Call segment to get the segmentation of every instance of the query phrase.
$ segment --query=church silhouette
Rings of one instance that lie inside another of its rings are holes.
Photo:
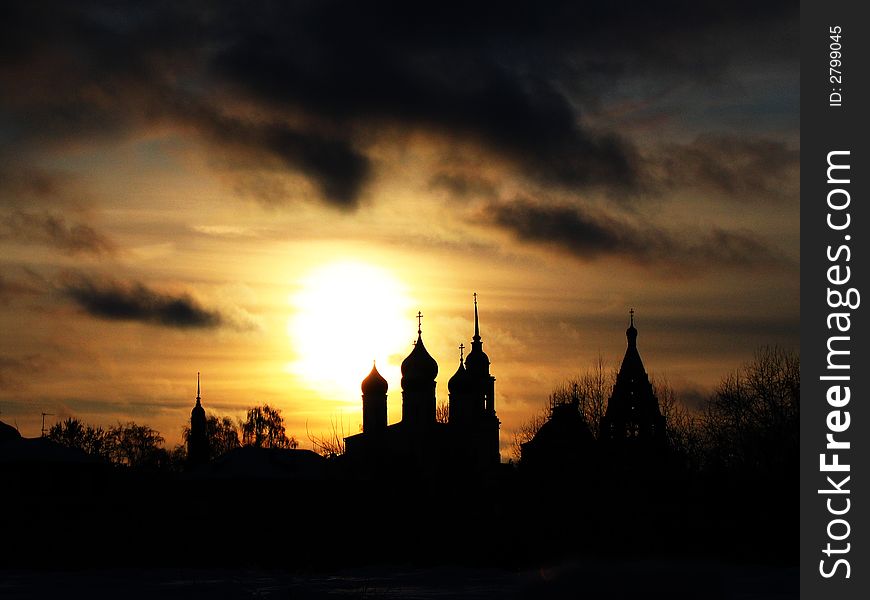
[[[637,347],[638,332],[634,323],[634,309],[630,309],[630,324],[626,331],[627,348],[606,406],[606,410],[598,426],[597,438],[581,410],[578,397],[551,405],[549,417],[531,439],[521,445],[521,464],[528,469],[554,473],[572,469],[588,470],[595,467],[595,462],[610,459],[627,465],[641,463],[648,466],[661,458],[667,447],[666,422]]]
[[[637,340],[638,332],[634,325],[634,309],[630,309],[630,326],[626,331],[627,349],[619,370],[605,413],[600,425],[600,438],[605,445],[628,447],[635,446],[645,450],[663,448],[665,444],[665,418],[661,413],[659,404],[637,348]]]
[[[362,401],[362,432],[344,438],[345,452],[338,459],[346,468],[345,473],[355,477],[384,477],[405,478],[439,473],[458,475],[478,474],[498,468],[501,461],[499,439],[500,422],[495,411],[495,378],[490,372],[491,361],[483,349],[476,292],[473,307],[473,334],[469,353],[464,355],[465,345],[461,343],[458,368],[448,381],[448,399],[446,423],[436,417],[436,381],[439,365],[426,349],[422,335],[422,312],[417,314],[417,338],[410,353],[401,364],[402,416],[400,422],[388,424],[387,400],[389,385],[375,365],[361,383]],[[619,462],[651,464],[661,458],[667,448],[666,421],[638,350],[634,313],[631,308],[629,326],[626,332],[627,348],[598,428],[594,431],[580,409],[577,398],[551,406],[549,417],[530,441],[521,444],[520,464],[530,469],[556,473],[577,468],[586,470],[603,459],[614,459]],[[200,378],[198,372],[196,403],[191,413],[188,447],[188,465],[195,468],[208,462],[210,453],[206,416],[200,398]],[[303,452],[299,450],[282,450],[286,454]]]
[[[474,294],[474,331],[469,354],[463,357],[464,344],[460,345],[459,367],[448,382],[449,410],[447,424],[436,420],[436,380],[439,365],[425,348],[422,336],[422,314],[418,312],[418,336],[413,348],[401,365],[402,419],[397,423],[387,425],[387,400],[388,384],[374,366],[361,385],[363,418],[363,432],[345,438],[345,458],[356,472],[370,474],[422,474],[449,469],[455,472],[477,472],[497,467],[500,463],[499,440],[499,422],[495,409],[495,379],[490,373],[490,360],[484,351],[480,330],[477,294]]]

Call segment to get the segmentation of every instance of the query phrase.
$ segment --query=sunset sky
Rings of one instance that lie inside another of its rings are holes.
[[[514,428],[542,406],[554,385],[591,367],[599,355],[615,367],[623,355],[629,307],[635,307],[639,349],[649,372],[664,377],[691,406],[763,344],[799,346],[799,117],[798,2],[579,2],[523,4],[504,2],[333,2],[19,2],[0,5],[0,418],[28,436],[39,435],[42,411],[106,426],[131,419],[158,429],[174,445],[195,401],[197,371],[201,371],[205,410],[240,417],[246,407],[266,403],[282,408],[290,432],[309,448],[307,433],[327,432],[336,421],[351,435],[361,423],[359,383],[376,362],[389,383],[389,422],[401,417],[399,364],[412,348],[420,310],[425,346],[439,363],[438,401],[473,333],[472,293],[479,293],[482,337],[495,377],[504,457]]]

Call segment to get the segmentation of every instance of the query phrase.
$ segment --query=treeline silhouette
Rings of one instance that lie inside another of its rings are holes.
[[[3,564],[33,566],[262,565],[301,569],[326,569],[363,564],[464,564],[506,566],[538,564],[571,555],[601,558],[646,556],[713,557],[733,561],[797,564],[799,361],[798,355],[773,347],[760,349],[752,361],[722,379],[700,411],[687,410],[664,379],[653,382],[667,424],[665,452],[609,454],[594,443],[613,383],[602,360],[595,368],[552,391],[546,410],[517,432],[516,454],[511,462],[485,472],[432,471],[375,478],[359,476],[340,453],[343,433],[334,423],[333,432],[312,440],[318,453],[299,449],[296,437],[287,434],[281,411],[265,406],[251,408],[243,421],[208,414],[210,462],[197,468],[187,464],[185,443],[166,450],[159,432],[130,422],[103,429],[69,418],[51,427],[45,439],[30,442],[60,445],[91,459],[75,463],[0,461],[5,536],[0,555]],[[567,467],[539,470],[524,464],[519,448],[565,406],[590,436]]]
[[[70,417],[51,426],[46,433],[46,438],[65,447],[79,450],[116,467],[151,470],[183,471],[187,466],[187,446],[190,436],[190,424],[182,426],[182,443],[166,449],[161,434],[147,426],[130,421],[104,429],[100,426],[89,425],[74,417]],[[298,448],[298,442],[294,436],[288,436],[280,409],[262,405],[248,409],[244,420],[234,421],[231,417],[208,414],[206,418],[206,429],[209,440],[209,460],[216,460],[230,451],[245,446],[260,448]]]
[[[799,355],[775,346],[763,346],[755,352],[753,359],[723,378],[698,410],[693,411],[680,401],[667,379],[652,376],[652,384],[661,412],[665,417],[668,460],[687,472],[729,472],[760,475],[779,473],[784,469],[798,468],[800,378]],[[567,381],[552,391],[545,407],[517,428],[513,435],[511,460],[522,463],[522,445],[532,440],[540,429],[550,420],[555,412],[574,410],[592,439],[597,439],[609,396],[616,380],[617,369],[608,369],[600,356],[593,368]]]

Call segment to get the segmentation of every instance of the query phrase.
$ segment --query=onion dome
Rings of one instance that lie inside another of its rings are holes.
[[[378,371],[375,364],[373,362],[373,367],[370,373],[361,383],[361,390],[363,395],[383,395],[387,393],[388,389],[388,382],[381,375]]]
[[[490,361],[488,357],[481,347],[477,346],[473,342],[471,351],[466,359],[466,368],[470,371],[476,373],[480,371],[488,373],[489,369]]]
[[[427,382],[434,381],[438,372],[438,368],[437,363],[424,346],[420,330],[418,328],[418,338],[412,351],[401,364],[402,381],[416,381]]]
[[[454,375],[448,380],[448,390],[451,395],[460,395],[465,393],[468,389],[470,381],[469,375],[462,362],[460,361],[459,367]]]
[[[627,381],[639,381],[647,379],[645,370],[637,348],[637,342],[638,330],[635,328],[633,319],[634,313],[634,309],[630,309],[630,325],[626,331],[627,341],[627,349],[620,368],[618,382],[621,378]]]
[[[636,346],[636,341],[638,332],[634,325],[633,318],[634,312],[633,307],[630,311],[630,326],[626,331],[626,335],[628,339],[629,346]]]

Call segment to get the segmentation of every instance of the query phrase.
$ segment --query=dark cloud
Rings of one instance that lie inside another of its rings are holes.
[[[710,264],[745,267],[763,266],[777,263],[782,260],[774,250],[750,234],[716,229],[691,239],[652,225],[637,225],[602,214],[595,214],[580,208],[555,207],[536,205],[524,199],[508,203],[491,203],[484,214],[494,224],[510,232],[521,240],[552,247],[584,260],[613,256],[642,265],[678,266],[697,267]]]
[[[102,319],[126,321],[136,321],[149,324],[177,328],[213,328],[222,324],[222,316],[217,312],[202,307],[192,297],[185,295],[172,295],[157,292],[140,283],[123,283],[109,279],[95,279],[81,275],[70,278],[63,286],[63,292],[88,314]]]
[[[111,240],[88,225],[77,223],[68,225],[63,217],[50,214],[46,212],[38,213],[16,211],[0,219],[0,240],[9,240],[19,243],[44,245],[58,249],[70,255],[85,254],[104,255],[114,253],[117,247]]]
[[[756,202],[760,199],[781,202],[798,202],[799,182],[800,152],[782,142],[764,139],[752,139],[729,136],[703,135],[686,145],[669,144],[662,148],[652,160],[650,179],[656,181],[665,189],[681,189],[690,188],[713,191],[733,200],[747,202]]]
[[[528,74],[520,76],[495,58],[480,53],[460,54],[445,47],[436,49],[409,46],[400,52],[389,52],[372,38],[360,39],[360,29],[352,39],[340,41],[349,47],[328,49],[328,57],[315,65],[309,61],[324,54],[317,48],[298,48],[284,41],[282,32],[270,32],[279,39],[264,38],[264,33],[245,36],[216,59],[220,74],[237,85],[239,89],[273,105],[304,110],[319,118],[353,127],[367,123],[384,124],[398,122],[405,126],[476,141],[516,165],[527,175],[542,182],[571,186],[606,185],[629,188],[634,182],[634,149],[614,133],[595,133],[584,128],[569,101],[548,82]],[[325,44],[335,40],[317,40]]]
[[[698,86],[727,78],[737,65],[796,60],[798,2],[689,3],[684,1],[609,3],[548,2],[538,3],[448,1],[423,5],[396,1],[341,3],[327,2],[154,3],[132,7],[108,2],[4,3],[0,10],[0,78],[5,90],[0,102],[1,153],[6,155],[33,145],[53,145],[126,136],[157,123],[196,131],[224,155],[234,148],[243,162],[252,155],[276,160],[282,168],[308,176],[326,202],[342,208],[356,207],[371,172],[368,148],[394,126],[430,131],[448,140],[474,141],[536,182],[575,189],[600,188],[611,195],[623,195],[644,187],[642,164],[632,143],[605,124],[593,128],[584,115],[599,108],[606,94],[626,84],[666,80]]]
[[[288,168],[305,173],[319,189],[322,199],[338,208],[355,208],[363,187],[370,175],[371,166],[368,158],[354,149],[347,140],[313,131],[299,130],[277,121],[265,124],[247,121],[218,113],[208,106],[201,106],[195,111],[177,113],[187,120],[196,125],[204,136],[234,153],[232,159],[237,163],[244,158],[250,161],[250,168],[244,170],[250,182],[252,170],[254,179],[262,181],[263,177],[256,172],[268,167],[270,158],[278,170]],[[255,193],[256,197],[269,203],[275,199],[274,189]]]

